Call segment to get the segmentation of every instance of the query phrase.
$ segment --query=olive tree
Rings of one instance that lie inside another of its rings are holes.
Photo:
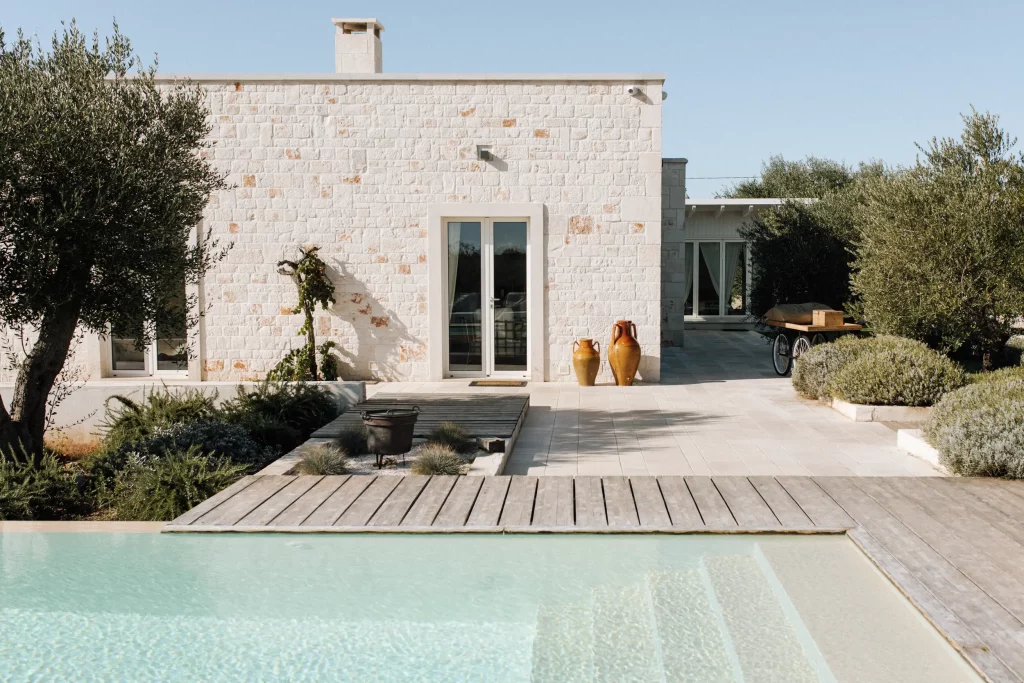
[[[964,129],[960,138],[932,139],[912,167],[903,168],[867,183],[858,222],[860,227],[853,285],[862,298],[865,316],[877,331],[915,338],[948,353],[965,347],[981,357],[986,370],[993,367],[996,354],[1010,335],[1013,324],[1024,312],[1024,155],[1014,152],[1015,142],[999,126],[997,115],[973,113],[963,117]]]
[[[73,22],[55,34],[48,49],[20,34],[9,44],[0,29],[0,328],[29,330],[35,341],[18,366],[14,395],[8,407],[0,400],[0,448],[20,447],[40,456],[48,396],[66,360],[77,329],[105,333],[112,329],[147,344],[153,333],[150,324],[181,282],[194,283],[225,251],[193,232],[212,193],[225,187],[225,178],[214,170],[202,151],[209,128],[203,90],[190,82],[163,89],[154,80],[155,67],[144,68],[116,26],[108,39],[86,38]],[[185,303],[195,316],[195,299]]]
[[[780,198],[789,200],[778,206],[765,209],[742,226],[740,234],[747,242],[751,261],[750,312],[757,317],[779,303],[820,302],[839,309],[847,306],[851,298],[850,279],[853,257],[852,248],[856,233],[854,214],[862,179],[882,173],[878,163],[862,164],[856,169],[835,161],[813,157],[798,161],[789,161],[774,155],[763,166],[760,178],[739,184],[725,191],[723,195],[733,198]]]

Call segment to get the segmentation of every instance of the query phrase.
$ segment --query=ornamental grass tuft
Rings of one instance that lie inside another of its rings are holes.
[[[333,444],[322,444],[307,448],[296,467],[297,474],[306,475],[330,476],[344,474],[348,471],[347,462],[347,453],[339,447]]]
[[[459,453],[467,454],[475,452],[479,448],[467,428],[454,422],[443,421],[428,434],[427,442],[447,446]]]
[[[462,457],[451,447],[433,443],[427,443],[413,450],[414,459],[411,469],[414,474],[423,475],[457,475],[462,474],[466,463]]]

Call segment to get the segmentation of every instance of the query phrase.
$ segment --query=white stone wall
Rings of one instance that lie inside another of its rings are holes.
[[[662,287],[661,332],[663,345],[683,346],[686,264],[685,259],[686,215],[686,159],[663,159],[662,211],[662,246],[661,277]]]
[[[227,258],[204,279],[203,379],[228,380],[259,378],[290,348],[299,345],[300,317],[289,313],[295,302],[294,285],[274,268],[278,260],[295,255],[297,245],[321,245],[321,254],[335,272],[337,305],[316,315],[317,340],[335,339],[345,356],[345,378],[425,379],[427,375],[427,204],[450,203],[455,217],[458,204],[486,202],[541,202],[545,205],[547,379],[571,381],[571,342],[587,335],[606,343],[613,320],[626,317],[636,323],[644,352],[639,375],[646,381],[659,380],[661,288],[661,81],[638,84],[652,97],[630,97],[625,90],[635,82],[465,82],[326,79],[322,82],[284,81],[206,82],[213,122],[211,158],[236,187],[213,197],[204,222],[218,240],[235,243]],[[476,160],[477,144],[491,145],[494,162]],[[605,363],[602,379],[611,379]]]

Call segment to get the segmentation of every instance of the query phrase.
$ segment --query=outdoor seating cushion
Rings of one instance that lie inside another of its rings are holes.
[[[831,307],[824,304],[813,302],[808,303],[792,304],[780,304],[767,311],[763,317],[767,320],[777,322],[785,322],[797,324],[811,324],[813,319],[813,310],[836,310]]]

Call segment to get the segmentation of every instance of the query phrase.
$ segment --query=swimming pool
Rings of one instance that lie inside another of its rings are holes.
[[[979,680],[966,663],[848,540],[841,536],[737,536],[258,535],[0,533],[0,680],[147,680],[529,681],[962,681]]]

